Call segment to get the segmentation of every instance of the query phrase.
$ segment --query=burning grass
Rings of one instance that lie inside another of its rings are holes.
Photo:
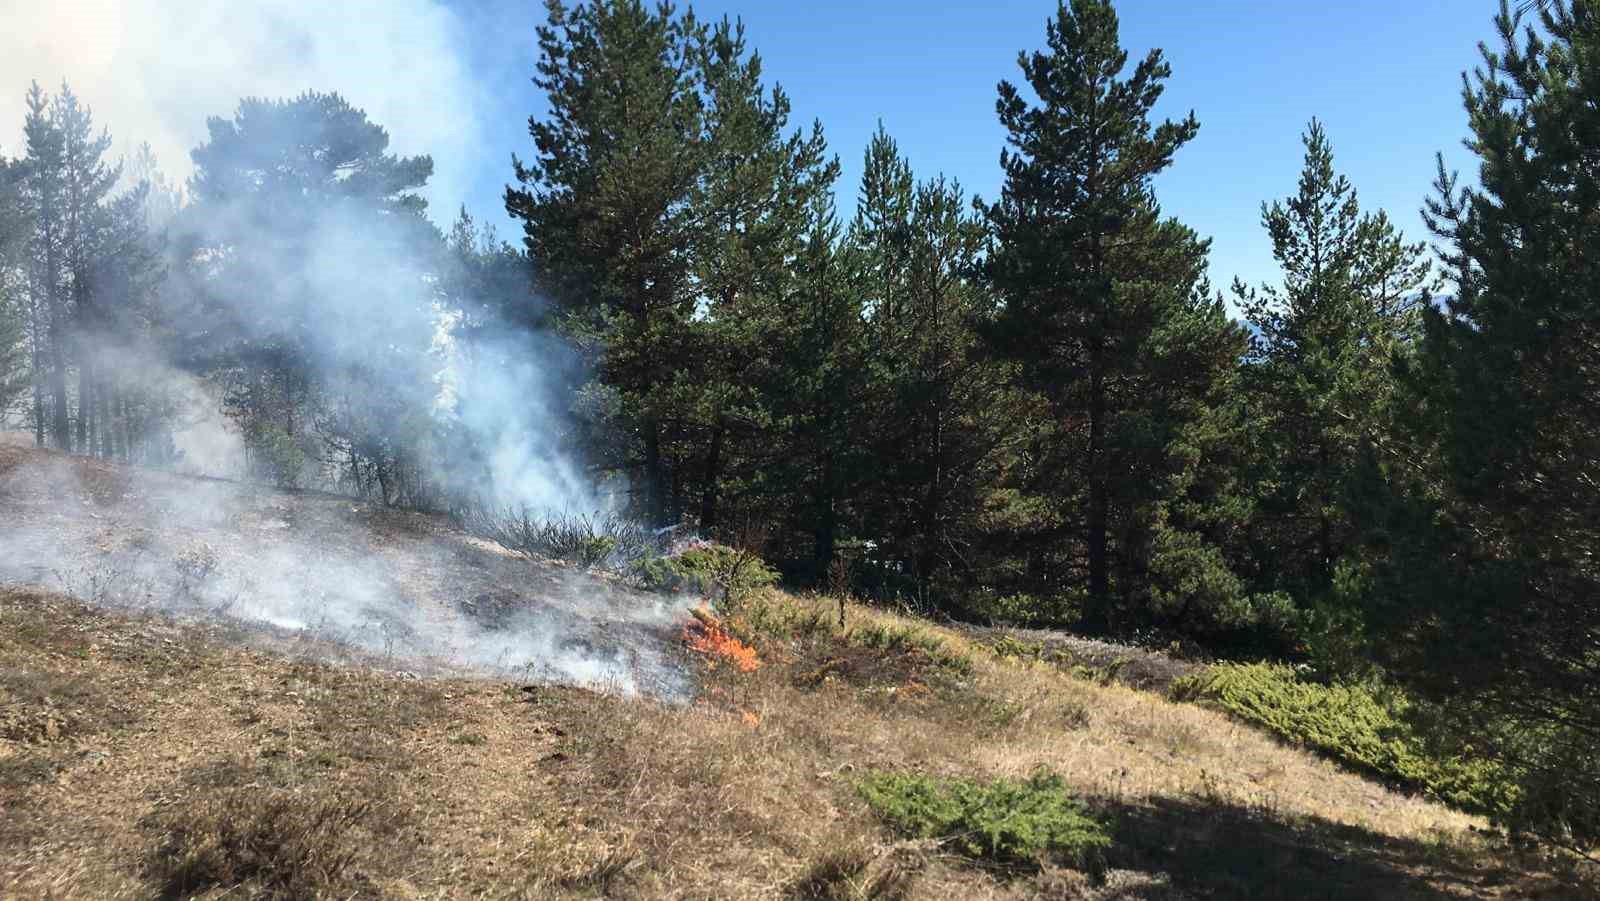
[[[711,669],[726,664],[741,673],[753,673],[762,665],[755,649],[733,636],[715,615],[703,605],[692,610],[692,620],[684,626],[684,640],[687,647],[702,657]]]
[[[691,680],[677,634],[682,601],[638,590],[614,575],[588,572],[465,534],[444,517],[388,510],[348,498],[310,493],[282,493],[240,483],[200,479],[1,445],[0,455],[17,462],[0,479],[0,584],[49,585],[97,606],[131,611],[154,610],[199,623],[235,622],[250,636],[277,630],[289,642],[309,634],[339,648],[329,657],[422,673],[446,672],[511,678],[546,678],[682,697]],[[557,538],[613,526],[592,521],[563,528]]]
[[[756,671],[723,664],[704,673],[702,702],[684,706],[560,686],[421,679],[293,659],[220,642],[204,629],[106,615],[59,598],[0,590],[0,670],[51,675],[68,661],[97,691],[70,695],[88,725],[45,743],[0,736],[0,885],[7,896],[134,897],[201,891],[208,896],[464,897],[939,898],[1274,896],[1493,896],[1564,890],[1553,866],[1468,831],[1478,821],[1359,779],[1209,711],[1123,688],[1078,680],[1052,667],[975,655],[959,636],[851,606],[843,633],[829,604],[764,593],[768,620],[789,623],[788,633],[755,633],[745,616],[717,618],[727,635],[760,652]],[[1111,838],[1099,885],[1084,870],[1100,863],[1044,853],[1024,871],[982,868],[946,837],[919,839],[886,822],[857,786],[872,773],[920,773],[931,786],[1021,784],[1045,767]],[[858,644],[848,635],[867,626],[914,630],[971,659],[964,670],[950,670],[915,640]],[[819,659],[902,660],[809,683],[797,677]],[[27,712],[48,708],[58,695],[47,680],[8,697]]]

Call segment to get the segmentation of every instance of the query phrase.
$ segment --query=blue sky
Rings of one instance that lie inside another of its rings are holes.
[[[1425,237],[1417,210],[1428,193],[1436,150],[1456,169],[1471,163],[1460,142],[1466,131],[1460,103],[1460,72],[1477,64],[1477,41],[1492,38],[1493,0],[1348,0],[1327,4],[1225,0],[1202,4],[1165,0],[1126,0],[1118,4],[1124,43],[1134,60],[1151,47],[1162,47],[1174,71],[1157,114],[1176,118],[1194,109],[1202,129],[1156,186],[1165,211],[1214,239],[1211,277],[1223,289],[1238,275],[1253,283],[1275,278],[1269,244],[1259,222],[1260,203],[1293,192],[1301,158],[1300,136],[1312,115],[1322,119],[1334,144],[1337,165],[1354,183],[1366,209],[1384,208],[1414,241]],[[841,215],[852,211],[863,149],[881,119],[922,178],[942,172],[973,192],[993,199],[1002,182],[997,159],[1005,137],[994,115],[995,85],[1002,79],[1018,80],[1017,52],[1041,47],[1054,0],[991,0],[982,4],[865,0],[804,3],[717,0],[692,4],[700,17],[742,17],[751,44],[761,52],[769,81],[780,82],[793,99],[796,124],[819,118],[843,168],[839,189]],[[512,154],[533,155],[525,118],[543,113],[544,101],[530,80],[535,56],[533,29],[543,10],[536,3],[453,4],[466,21],[471,72],[491,112],[491,127],[466,201],[470,210],[515,241],[521,234],[499,203]]]

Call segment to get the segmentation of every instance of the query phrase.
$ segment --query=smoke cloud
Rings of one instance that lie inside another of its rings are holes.
[[[65,78],[124,150],[148,141],[165,171],[180,181],[190,174],[189,151],[205,139],[205,117],[230,115],[241,97],[293,97],[307,90],[337,91],[389,131],[394,146],[406,154],[431,153],[436,161],[436,174],[424,196],[447,215],[466,196],[483,142],[485,100],[466,66],[468,33],[458,12],[432,0],[248,0],[221,3],[208,0],[62,0],[50,3],[0,0],[0,29],[7,34],[0,65],[0,152],[20,156],[24,93],[31,79],[53,93]]]
[[[672,648],[675,629],[683,616],[683,600],[642,594],[607,578],[530,561],[417,514],[383,509],[332,495],[286,494],[247,484],[202,479],[24,451],[27,435],[0,432],[0,503],[8,522],[0,536],[0,583],[22,583],[62,590],[100,606],[245,625],[258,633],[314,642],[301,646],[320,657],[339,647],[359,661],[415,671],[554,680],[678,698],[686,685]]]
[[[0,535],[0,581],[53,585],[96,603],[216,617],[324,637],[396,661],[677,693],[681,675],[671,656],[671,631],[685,601],[643,594],[596,576],[533,563],[420,516],[332,495],[277,493],[266,488],[24,453],[13,436],[9,459],[0,445],[0,507],[10,524]],[[557,388],[573,361],[556,339],[497,321],[488,298],[450,293],[436,244],[398,215],[389,223],[335,203],[304,210],[305,229],[262,236],[250,212],[222,202],[195,205],[173,218],[173,231],[264,238],[216,242],[208,258],[176,257],[160,300],[192,333],[271,342],[292,331],[316,381],[318,422],[302,423],[294,434],[375,435],[443,490],[475,495],[490,507],[590,513],[604,505],[589,476],[563,447],[565,409]],[[0,20],[28,22],[11,33],[0,71],[0,146],[18,156],[24,91],[32,79],[53,93],[64,79],[124,149],[148,141],[169,178],[191,175],[190,151],[207,140],[206,117],[231,117],[242,97],[293,98],[307,91],[336,92],[389,132],[391,154],[432,156],[435,171],[422,193],[435,212],[454,209],[480,168],[482,99],[464,62],[467,37],[459,13],[433,0],[203,2],[199,0],[80,0],[44,5],[4,0]],[[85,340],[107,379],[165,398],[180,472],[233,479],[245,472],[246,436],[222,408],[227,388],[214,373],[113,332]],[[306,462],[311,487],[347,488],[332,454]]]

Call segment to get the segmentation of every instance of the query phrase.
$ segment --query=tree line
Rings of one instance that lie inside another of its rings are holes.
[[[1173,73],[1159,49],[1130,61],[1108,0],[1062,3],[995,102],[1006,135],[999,197],[975,198],[945,176],[920,176],[883,128],[870,140],[859,185],[844,186],[820,123],[799,124],[737,22],[703,20],[668,3],[547,1],[534,77],[550,108],[529,121],[533,155],[515,161],[505,209],[524,231],[518,248],[462,215],[447,234],[429,224],[419,195],[432,161],[389,154],[385,132],[334,94],[243,102],[232,118],[212,119],[185,193],[164,183],[147,160],[119,170],[71,90],[30,93],[26,154],[1,168],[0,372],[39,445],[155,463],[173,461],[172,435],[193,399],[129,360],[157,359],[211,387],[244,436],[256,475],[379,497],[386,503],[446,507],[476,484],[492,452],[435,416],[439,310],[453,316],[455,349],[511,365],[506,329],[560,335],[565,356],[546,360],[563,416],[549,425],[597,479],[623,483],[633,517],[756,545],[795,582],[836,586],[958,618],[1198,640],[1216,651],[1301,658],[1325,673],[1383,672],[1436,698],[1480,745],[1515,757],[1530,781],[1527,821],[1594,834],[1600,739],[1600,271],[1600,9],[1587,0],[1500,9],[1497,44],[1462,84],[1476,188],[1440,166],[1424,211],[1433,249],[1360,203],[1320,122],[1309,120],[1301,178],[1260,212],[1281,275],[1269,285],[1208,283],[1208,240],[1163,211],[1153,186],[1202,127],[1195,115],[1155,122],[1152,112]],[[389,263],[379,273],[326,258],[330,237]],[[841,217],[834,198],[854,189],[854,213]]]

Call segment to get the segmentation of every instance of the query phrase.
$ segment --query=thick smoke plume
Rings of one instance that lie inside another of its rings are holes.
[[[530,562],[416,514],[384,509],[388,485],[377,503],[328,494],[285,495],[248,482],[199,479],[28,454],[14,436],[0,463],[0,509],[11,523],[0,535],[0,581],[53,585],[100,603],[211,615],[321,636],[405,663],[608,684],[627,690],[676,690],[669,626],[684,606],[603,579]],[[588,513],[606,505],[587,473],[567,452],[560,385],[570,373],[571,358],[553,337],[505,322],[502,299],[481,297],[451,278],[429,223],[396,215],[390,223],[339,203],[296,209],[303,222],[285,237],[259,227],[258,211],[214,199],[177,212],[166,221],[169,273],[156,291],[163,309],[203,350],[214,335],[267,347],[292,332],[297,364],[316,384],[315,422],[288,424],[291,435],[334,434],[400,461],[439,497],[471,498],[485,508]],[[22,90],[33,79],[52,89],[64,78],[124,147],[147,141],[171,177],[190,176],[189,151],[207,140],[207,116],[230,117],[243,97],[293,98],[308,90],[334,91],[389,132],[391,154],[432,156],[435,172],[421,193],[436,209],[453,209],[466,190],[479,141],[479,98],[464,67],[462,22],[451,9],[429,0],[339,3],[100,0],[28,6],[27,41],[0,58],[0,123],[22,122]],[[261,451],[227,407],[240,386],[171,349],[113,332],[89,338],[105,379],[138,386],[167,403],[177,472],[234,480],[259,472],[247,455]],[[349,489],[332,453],[305,462],[307,488]],[[199,255],[184,249],[191,234],[211,242]],[[11,156],[22,150],[0,130],[0,146]]]
[[[681,696],[685,683],[673,649],[674,630],[683,618],[683,600],[639,593],[616,581],[566,568],[537,563],[441,524],[439,519],[325,494],[289,494],[246,483],[204,479],[26,451],[27,435],[0,432],[0,506],[8,520],[0,536],[0,582],[58,589],[102,606],[213,621],[231,621],[300,646],[317,655],[349,652],[356,660],[418,672],[556,680],[669,697]]]

